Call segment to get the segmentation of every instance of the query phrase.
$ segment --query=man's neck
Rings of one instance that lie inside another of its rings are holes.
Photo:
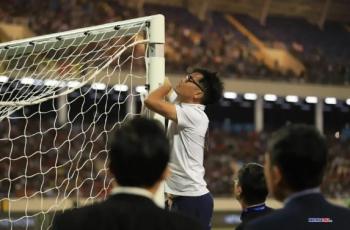
[[[243,201],[241,204],[242,210],[246,210],[252,208],[260,206],[265,205],[265,202],[256,204],[249,205],[244,203]]]
[[[266,211],[267,207],[264,202],[259,204],[257,204],[246,206],[242,210],[240,218],[243,221],[245,221],[251,213],[255,213],[264,212]]]
[[[183,97],[180,95],[178,95],[177,99],[179,103],[183,103],[194,104],[201,104],[201,100],[196,100],[195,98],[191,97]]]
[[[200,102],[199,101],[187,100],[181,100],[178,102],[182,103],[193,104],[200,104]]]
[[[155,182],[157,183],[150,187],[135,187],[125,186],[117,185],[112,191],[112,193],[119,192],[117,193],[128,192],[134,193],[131,191],[136,191],[135,195],[139,190],[140,192],[144,194],[148,194],[147,196],[151,197],[153,200],[153,198],[157,192],[160,184],[160,182]]]
[[[154,194],[152,194],[149,190],[139,187],[134,187],[122,186],[118,186],[112,189],[114,190],[111,191],[111,195],[118,194],[128,194],[140,196],[146,197],[153,200],[154,198]]]

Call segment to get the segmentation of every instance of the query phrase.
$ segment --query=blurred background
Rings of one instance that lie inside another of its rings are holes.
[[[267,141],[273,131],[289,123],[302,123],[313,124],[327,136],[330,153],[329,165],[322,188],[326,195],[335,202],[346,206],[350,204],[350,0],[344,0],[191,0],[102,0],[96,1],[90,0],[0,0],[0,42],[3,42],[122,20],[156,14],[164,14],[166,21],[166,43],[165,47],[166,73],[174,84],[192,67],[199,66],[216,70],[220,73],[225,83],[225,93],[219,104],[206,108],[211,121],[209,136],[209,149],[205,156],[206,178],[210,190],[216,197],[214,227],[232,229],[239,220],[239,206],[233,197],[233,177],[243,164],[249,162],[263,162]],[[22,196],[25,191],[36,186],[34,182],[25,187],[19,185],[9,190],[0,184],[0,196]],[[67,133],[59,131],[46,137],[49,144],[55,138],[64,138]],[[1,122],[0,127],[0,136],[5,137],[9,132],[7,123]],[[20,122],[11,125],[11,132],[19,132],[26,124]],[[5,178],[7,169],[3,165],[0,169],[0,176]],[[93,97],[86,96],[85,101],[93,103]],[[6,146],[0,146],[2,154],[8,151]],[[119,111],[125,115],[127,108],[122,106]],[[52,159],[47,159],[47,167],[53,164]],[[27,129],[36,126],[35,119]],[[98,152],[100,147],[98,141],[94,151]],[[85,192],[88,197],[90,191],[88,186]],[[24,143],[18,143],[20,149]],[[78,132],[79,127],[72,127]],[[33,136],[33,143],[37,142]],[[70,96],[74,98],[74,92]]]

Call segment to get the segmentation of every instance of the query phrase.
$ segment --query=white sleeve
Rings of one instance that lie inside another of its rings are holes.
[[[174,103],[176,101],[177,97],[177,95],[175,91],[173,90],[171,90],[171,92],[169,96],[168,97],[169,102]]]
[[[188,106],[176,105],[175,104],[177,116],[177,122],[179,127],[186,128],[195,127],[196,123],[196,119],[197,115],[194,112],[192,108]]]

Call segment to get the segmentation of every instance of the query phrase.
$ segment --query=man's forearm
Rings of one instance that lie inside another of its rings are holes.
[[[172,89],[171,86],[163,85],[162,86],[151,92],[148,96],[145,101],[145,105],[150,109],[154,111],[154,107],[157,106],[158,103],[164,101],[165,98],[171,90]]]
[[[165,101],[165,98],[171,90],[173,88],[169,85],[165,84],[160,87],[149,94],[147,98],[146,98],[144,102],[147,108],[165,117],[174,121],[177,121],[177,117],[176,112],[175,105]]]
[[[172,87],[167,85],[163,85],[161,86],[155,90],[151,92],[147,98],[153,100],[164,100],[165,96],[169,95],[168,94],[172,89]]]

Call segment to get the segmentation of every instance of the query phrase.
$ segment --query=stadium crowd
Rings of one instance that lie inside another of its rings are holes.
[[[267,147],[267,141],[271,136],[272,132],[265,132],[257,133],[253,131],[247,131],[243,129],[239,131],[227,128],[217,127],[210,130],[210,149],[206,158],[207,178],[209,188],[218,196],[226,196],[230,194],[232,190],[232,179],[239,170],[241,166],[249,162],[254,162],[263,163],[264,157]],[[350,197],[350,135],[346,134],[347,131],[344,129],[340,136],[326,135],[330,154],[328,166],[322,187],[322,189],[327,196],[335,198],[346,198]]]
[[[286,49],[304,63],[306,70],[298,76],[291,71],[283,72],[269,69],[262,62],[257,60],[253,54],[256,49],[248,40],[227,22],[222,14],[215,12],[209,13],[207,20],[203,22],[183,8],[146,4],[141,10],[121,0],[105,0],[97,1],[75,0],[58,0],[42,1],[30,0],[26,1],[20,0],[4,1],[0,10],[1,21],[25,24],[38,35],[62,31],[147,15],[161,13],[166,16],[166,67],[168,73],[181,73],[187,69],[188,65],[197,66],[215,67],[224,77],[233,78],[243,78],[315,83],[348,85],[350,81],[350,62],[348,41],[350,34],[342,24],[333,22],[327,23],[324,30],[319,30],[316,26],[309,23],[305,20],[289,18],[269,17],[266,27],[260,25],[257,20],[245,15],[235,15],[240,22],[271,47]]]
[[[66,196],[74,196],[78,193],[84,197],[104,196],[108,189],[110,176],[106,170],[107,159],[106,144],[106,132],[102,132],[101,127],[92,124],[88,125],[74,125],[70,124],[64,127],[55,128],[53,119],[40,125],[39,120],[31,119],[28,123],[22,120],[5,120],[0,123],[1,130],[0,145],[0,189],[1,197],[9,195],[16,197],[31,197],[42,196],[47,197]]]
[[[74,125],[70,124],[64,128],[54,128],[53,121],[39,125],[39,121],[34,120],[29,123],[13,120],[9,129],[9,121],[1,121],[0,126],[1,131],[0,144],[0,193],[1,197],[10,195],[16,197],[41,195],[45,197],[68,196],[75,196],[77,191],[84,197],[103,197],[110,188],[110,176],[105,169],[106,165],[106,153],[105,149],[107,137],[101,126],[93,124],[83,125]],[[233,130],[217,126],[210,129],[209,142],[209,149],[205,156],[206,178],[209,188],[215,196],[232,196],[233,178],[243,164],[250,162],[256,162],[263,163],[263,157],[267,146],[267,141],[272,134],[268,132],[257,133],[243,130]],[[330,154],[329,163],[322,189],[328,197],[343,198],[350,197],[350,139],[345,130],[338,139],[333,136],[327,136]],[[25,130],[24,135],[20,130]]]
[[[62,31],[147,15],[161,13],[166,16],[166,68],[169,73],[181,73],[189,66],[203,66],[218,69],[224,77],[281,80],[333,84],[350,84],[350,52],[347,44],[350,34],[340,23],[328,23],[323,31],[301,19],[273,17],[269,18],[266,27],[261,26],[256,20],[244,15],[236,15],[237,19],[271,47],[283,47],[299,58],[308,69],[302,76],[296,76],[292,73],[282,73],[271,70],[253,57],[254,46],[228,23],[220,13],[212,12],[204,23],[183,8],[146,4],[142,11],[130,7],[120,0],[87,1],[83,0],[53,0],[47,1],[25,0],[2,1],[0,12],[0,19],[4,22],[25,24],[38,35]],[[13,143],[4,143],[7,134],[12,137],[19,136],[19,130],[24,129],[25,124],[13,124],[10,131],[2,121],[1,153],[0,182],[1,193],[19,196],[32,193],[38,188],[48,196],[57,192],[55,189],[46,191],[47,188],[58,187],[66,187],[67,192],[78,186],[85,196],[98,193],[102,187],[106,186],[105,173],[95,166],[105,164],[97,158],[86,158],[86,154],[96,154],[102,158],[104,144],[101,140],[93,142],[87,141],[87,137],[99,133],[98,129],[89,128],[83,132],[80,127],[74,126],[67,129],[52,130],[47,127],[47,131],[35,132],[35,123],[26,126],[27,136],[26,142],[13,139]],[[271,133],[233,132],[222,129],[213,129],[210,136],[210,150],[206,158],[207,178],[210,190],[216,195],[229,195],[232,191],[232,176],[244,162],[262,162],[267,140]],[[330,197],[349,197],[350,185],[350,148],[349,139],[343,140],[327,137],[330,145],[331,158],[323,189]],[[63,175],[67,169],[70,174],[69,184]],[[95,192],[89,189],[88,183],[94,183]],[[71,136],[71,141],[63,141],[66,135]],[[77,165],[84,165],[81,170],[75,171]],[[98,160],[93,167],[91,159]],[[299,40],[297,34],[305,34]],[[11,153],[11,163],[7,153]],[[73,157],[69,153],[79,153]],[[85,146],[81,152],[82,142]],[[84,181],[80,178],[91,178]],[[93,180],[96,176],[100,180]],[[41,167],[38,172],[38,163]]]

